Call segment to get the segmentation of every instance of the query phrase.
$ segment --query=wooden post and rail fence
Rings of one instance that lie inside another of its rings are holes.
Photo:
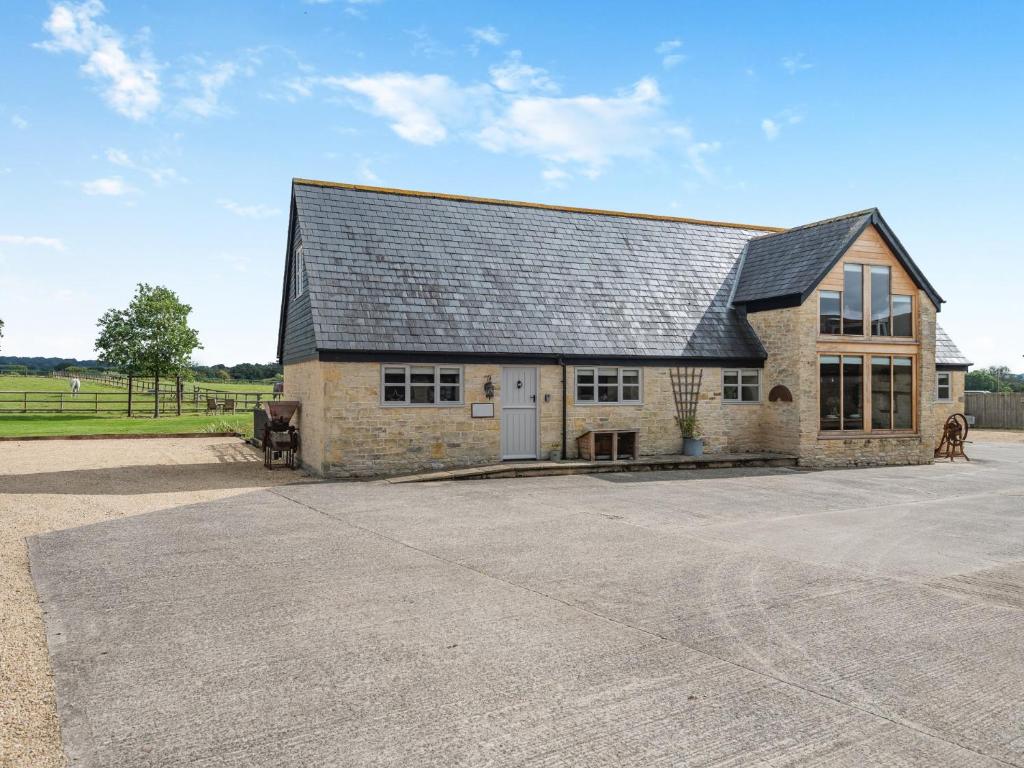
[[[0,416],[6,413],[39,414],[56,414],[54,413],[135,416],[150,413],[154,418],[164,415],[199,415],[245,411],[259,407],[263,401],[273,397],[271,393],[260,391],[224,391],[187,384],[178,377],[166,384],[158,380],[117,375],[97,375],[54,372],[53,377],[98,383],[125,391],[86,392],[59,392],[36,390],[0,390]]]
[[[969,391],[965,393],[965,414],[974,417],[974,427],[996,429],[1024,429],[1024,393],[1000,393]]]

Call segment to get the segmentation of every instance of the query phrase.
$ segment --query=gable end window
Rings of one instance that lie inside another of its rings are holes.
[[[951,373],[947,371],[945,372],[939,371],[936,376],[937,384],[937,392],[936,396],[938,401],[945,402],[952,402],[952,394]]]
[[[381,403],[386,406],[429,406],[433,405],[446,406],[462,405],[462,368],[452,366],[410,365],[388,366],[382,366]]]
[[[638,404],[642,402],[641,372],[639,368],[595,367],[593,368],[575,368],[576,396],[576,404]]]
[[[761,371],[757,369],[723,369],[723,382],[722,397],[724,403],[756,403],[761,401]]]
[[[293,297],[298,297],[304,294],[307,288],[306,273],[303,250],[301,244],[295,248],[293,255],[293,272],[292,277]]]

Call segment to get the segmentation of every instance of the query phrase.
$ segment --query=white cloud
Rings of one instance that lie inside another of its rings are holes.
[[[117,112],[134,120],[143,120],[160,106],[161,96],[157,66],[145,52],[135,59],[125,51],[120,35],[110,27],[96,22],[96,18],[106,12],[101,0],[85,0],[81,3],[61,2],[54,6],[50,16],[43,26],[52,38],[39,44],[41,48],[54,52],[70,51],[87,57],[81,72],[94,79],[108,83],[103,93],[105,100]]]
[[[468,29],[473,42],[468,48],[474,56],[478,54],[481,45],[499,46],[503,44],[507,36],[492,26],[489,25],[485,27]]]
[[[586,95],[573,97],[524,96],[513,99],[503,113],[486,124],[476,137],[482,146],[494,152],[519,151],[536,155],[552,162],[578,164],[586,176],[595,177],[615,157],[647,155],[669,135],[660,122],[661,97],[656,81],[644,77],[630,90],[609,98]]]
[[[672,40],[664,41],[655,48],[655,52],[662,57],[662,64],[664,69],[671,69],[684,61],[687,56],[677,51],[682,47],[682,42],[676,38]]]
[[[86,194],[92,196],[122,196],[130,193],[134,191],[119,175],[112,177],[101,178],[91,181],[81,183],[82,191]]]
[[[362,159],[359,163],[357,171],[361,180],[369,184],[379,184],[380,180],[379,176],[374,171],[371,166],[370,161],[366,159]]]
[[[281,214],[280,210],[264,204],[243,205],[229,199],[220,199],[216,202],[223,208],[243,218],[259,219],[272,217]]]
[[[489,72],[492,82],[498,89],[508,92],[525,92],[534,91],[546,93],[557,93],[559,89],[558,85],[551,79],[546,70],[528,65],[521,61],[521,51],[511,51],[505,61],[501,64],[490,67]]]
[[[185,181],[174,168],[167,167],[157,167],[146,162],[145,157],[142,162],[135,161],[125,151],[115,148],[107,148],[105,155],[107,160],[115,165],[137,171],[146,175],[157,185],[161,186],[170,181]]]
[[[19,115],[16,114],[11,117],[10,121],[13,126],[20,130],[26,130],[29,126],[29,122]]]
[[[542,179],[550,185],[556,187],[563,187],[570,178],[571,180],[571,174],[561,168],[555,167],[543,169],[541,175]]]
[[[180,107],[185,111],[197,116],[206,118],[219,114],[225,114],[229,111],[220,104],[220,92],[239,74],[240,68],[235,62],[225,61],[216,64],[205,71],[193,76],[199,90],[199,94],[181,98]]]
[[[805,56],[802,52],[793,56],[789,56],[781,58],[781,65],[791,76],[798,72],[812,68],[814,65],[804,61]]]
[[[691,166],[696,173],[702,177],[709,180],[714,178],[704,159],[706,155],[715,153],[719,150],[721,146],[720,142],[715,141],[713,142],[699,142],[689,145],[687,149],[687,154]]]
[[[463,89],[446,76],[437,74],[417,75],[402,73],[385,73],[380,75],[352,77],[330,77],[321,79],[324,84],[364,96],[370,100],[370,112],[390,120],[392,130],[402,138],[414,143],[428,145],[436,144],[447,137],[446,121],[453,121],[468,108],[468,104],[479,92],[475,89]]]
[[[38,236],[14,235],[6,235],[0,234],[0,245],[29,246],[48,248],[58,251],[65,251],[65,246],[63,241],[57,238]]]
[[[764,118],[761,122],[761,129],[768,141],[774,141],[781,133],[783,126],[799,124],[803,119],[803,115],[792,110],[786,109],[773,118]]]

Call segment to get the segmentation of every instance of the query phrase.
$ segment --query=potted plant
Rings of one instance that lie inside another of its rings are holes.
[[[699,424],[695,416],[689,415],[680,418],[679,423],[683,438],[683,455],[690,456],[703,456],[703,439],[700,435],[700,429]]]

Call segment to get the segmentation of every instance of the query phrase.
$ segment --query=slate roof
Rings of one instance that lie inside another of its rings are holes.
[[[766,356],[755,334],[728,302],[744,244],[767,229],[638,215],[629,215],[376,190],[298,180],[293,183],[294,217],[305,260],[316,349],[323,351],[417,352],[757,360]]]
[[[814,224],[794,228],[780,233],[754,238],[749,244],[734,299],[738,304],[795,295],[800,296],[818,281],[824,264],[834,263],[853,242],[870,220],[872,211],[861,211]]]
[[[745,254],[733,302],[748,305],[748,309],[754,309],[759,303],[774,302],[778,305],[798,305],[804,301],[866,228],[873,224],[916,284],[928,294],[938,308],[944,302],[917,267],[876,209],[869,209],[751,239]]]
[[[972,364],[964,354],[958,348],[947,333],[940,325],[936,324],[936,366],[970,366]]]

